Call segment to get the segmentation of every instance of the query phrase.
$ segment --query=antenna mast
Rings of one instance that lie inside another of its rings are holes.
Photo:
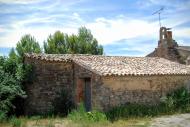
[[[164,7],[161,8],[153,13],[152,15],[158,14],[159,16],[159,24],[161,28],[161,19],[160,15],[161,13],[164,9]]]

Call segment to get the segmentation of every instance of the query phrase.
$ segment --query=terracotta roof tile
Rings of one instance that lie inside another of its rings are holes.
[[[174,62],[167,60],[163,58],[153,57],[134,57],[114,56],[110,56],[90,55],[86,55],[74,54],[76,55],[68,54],[64,54],[60,55],[56,54],[26,54],[26,57],[44,60],[49,61],[66,61],[64,62],[72,61],[87,69],[100,75],[106,76],[109,75],[122,75],[120,76],[129,75],[178,75],[176,74],[190,75],[190,67]]]
[[[182,50],[190,51],[190,46],[179,46],[175,48]]]

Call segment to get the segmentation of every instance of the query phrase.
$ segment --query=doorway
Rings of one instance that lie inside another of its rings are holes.
[[[85,81],[85,88],[84,86],[85,90],[83,91],[85,91],[84,96],[84,100],[85,98],[84,102],[84,106],[85,104],[86,111],[90,111],[91,109],[91,82],[90,78],[86,78],[84,79]]]
[[[79,103],[83,102],[84,104],[84,108],[85,106],[86,111],[90,111],[91,109],[91,79],[89,78],[80,78],[79,80],[78,78],[77,85],[77,102]]]

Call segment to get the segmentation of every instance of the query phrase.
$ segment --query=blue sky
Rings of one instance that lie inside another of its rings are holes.
[[[49,34],[53,34],[57,29],[65,33],[72,34],[72,33],[77,34],[77,29],[81,26],[85,26],[90,29],[95,38],[97,38],[98,42],[104,46],[106,56],[107,55],[114,55],[137,56],[144,56],[154,50],[157,45],[159,28],[158,15],[152,15],[153,12],[164,6],[165,8],[161,15],[162,21],[162,26],[171,27],[173,32],[173,38],[181,45],[190,45],[190,0],[0,0],[0,55],[6,55],[11,47],[15,47],[17,43],[24,34],[32,34],[42,46],[44,41]]]

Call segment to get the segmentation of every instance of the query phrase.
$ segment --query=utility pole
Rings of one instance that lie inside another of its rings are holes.
[[[159,16],[159,24],[161,28],[161,16],[160,15],[163,10],[164,10],[164,7],[161,8],[153,13],[152,15],[158,14]]]

